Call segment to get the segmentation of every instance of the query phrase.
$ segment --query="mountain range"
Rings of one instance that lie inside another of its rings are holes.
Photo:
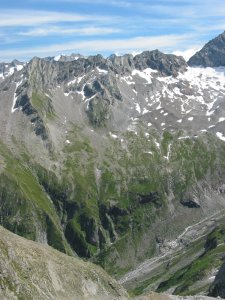
[[[197,294],[225,297],[222,281],[224,274],[225,226],[224,222],[225,206],[225,32],[208,43],[187,62],[182,57],[163,53],[158,50],[146,51],[134,56],[130,54],[120,56],[112,55],[106,58],[100,55],[86,57],[78,54],[67,56],[41,58],[35,57],[26,63],[15,60],[10,63],[0,63],[0,225],[20,236],[54,248],[70,256],[77,256],[100,265],[126,288],[131,296],[137,296],[154,291],[184,296]],[[5,288],[19,298],[13,285],[4,281]],[[60,259],[66,256],[59,253]],[[128,297],[123,289],[122,294]]]

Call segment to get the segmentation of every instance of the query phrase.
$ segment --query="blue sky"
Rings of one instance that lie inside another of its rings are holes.
[[[31,0],[25,1],[5,0],[0,2],[0,61],[9,61],[15,58],[22,60],[28,60],[34,56],[54,56],[59,54],[80,53],[86,55],[100,53],[106,56],[112,53],[130,53],[156,49],[169,53],[175,53],[187,55],[200,48],[208,41],[225,30],[225,1],[219,0],[210,1],[206,0],[138,0],[62,0]]]

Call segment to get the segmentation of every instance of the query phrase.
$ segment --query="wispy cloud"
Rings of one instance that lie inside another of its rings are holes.
[[[107,53],[109,52],[114,53],[118,52],[123,53],[156,49],[157,48],[161,50],[170,49],[170,53],[179,47],[190,46],[190,41],[193,36],[187,35],[160,35],[162,36],[146,37],[138,37],[127,39],[99,39],[90,41],[76,42],[61,44],[48,45],[47,47],[38,47],[34,48],[32,47],[24,49],[18,49],[6,51],[0,50],[0,56],[8,60],[14,57],[31,57],[35,55],[40,56],[44,56],[55,55],[61,53],[76,52],[80,52],[85,54],[96,53],[100,52],[103,53]]]
[[[0,27],[8,27],[23,26],[23,27],[40,25],[45,24],[50,24],[62,22],[75,22],[73,23],[79,22],[96,21],[94,22],[101,21],[107,21],[109,17],[98,15],[87,15],[72,13],[65,13],[48,11],[30,10],[16,10],[0,10]]]
[[[116,28],[93,27],[73,28],[64,28],[57,26],[53,27],[49,27],[45,28],[46,27],[41,28],[37,28],[28,30],[29,31],[18,32],[18,35],[25,36],[37,37],[53,35],[58,35],[56,36],[65,35],[71,35],[75,34],[89,36],[102,35],[116,33],[121,32],[121,30]]]
[[[133,2],[128,0],[127,1],[113,0],[103,1],[105,0],[94,0],[96,1],[88,0],[47,0],[47,2],[63,3],[67,3],[78,4],[76,3],[87,4],[98,5],[115,6],[125,8],[131,7],[134,3],[134,0]],[[32,0],[32,2],[40,2],[40,0]]]

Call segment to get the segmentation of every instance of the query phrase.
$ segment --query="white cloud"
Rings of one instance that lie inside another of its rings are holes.
[[[186,45],[186,47],[190,46],[189,44],[193,36],[189,35],[159,35],[161,36],[147,37],[136,37],[128,39],[107,39],[109,40],[101,39],[88,41],[74,42],[62,44],[54,44],[41,47],[35,47],[21,49],[7,50],[0,50],[0,55],[3,59],[24,58],[35,56],[46,56],[60,54],[58,53],[79,52],[85,54],[102,52],[113,53],[119,52],[120,53],[129,53],[142,51],[147,50],[152,50],[157,48],[161,50],[170,49],[173,51],[180,48]]]
[[[72,22],[97,21],[103,20],[107,21],[109,19],[105,16],[98,16],[84,15],[72,13],[64,13],[47,11],[25,10],[0,10],[0,27],[5,27],[26,26],[33,26],[38,25],[55,23],[64,22]]]
[[[195,48],[190,48],[183,51],[177,50],[179,51],[173,51],[173,55],[174,54],[178,56],[183,56],[186,61],[188,61],[190,57],[192,57],[195,53],[201,49],[201,47],[193,47]]]
[[[40,28],[31,29],[27,31],[19,32],[18,35],[35,37],[40,36],[58,35],[56,36],[65,35],[69,35],[74,34],[90,36],[93,35],[102,35],[116,33],[120,32],[121,30],[116,28],[112,28],[94,27],[73,28],[64,28],[58,26],[54,27]]]
[[[108,5],[113,6],[122,7],[126,8],[136,4],[130,1],[111,0],[106,1],[104,0],[94,0],[96,1],[90,0],[46,0],[49,2],[73,3],[73,4],[80,3],[84,4],[101,5]],[[38,2],[40,2],[40,0],[35,0]]]

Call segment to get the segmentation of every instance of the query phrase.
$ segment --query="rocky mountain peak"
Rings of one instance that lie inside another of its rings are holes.
[[[55,57],[54,58],[55,61],[68,62],[76,60],[83,57],[81,54],[72,53],[71,55],[62,55]]]
[[[5,78],[13,74],[14,74],[15,71],[20,71],[24,66],[26,64],[15,59],[12,62],[8,63],[3,63],[5,62],[0,63],[0,80]]]
[[[122,56],[111,55],[110,57],[106,58],[99,54],[99,55],[90,56],[86,58],[80,55],[62,56],[57,60],[49,58],[42,58],[34,57],[26,66],[25,71],[27,71],[30,84],[34,89],[45,88],[50,88],[55,87],[60,84],[68,82],[75,77],[83,76],[85,74],[99,70],[101,74],[111,72],[112,74],[118,74],[122,75],[125,74],[130,75],[134,69],[142,71],[147,68],[150,68],[159,72],[163,76],[177,76],[179,72],[184,72],[188,66],[183,58],[174,55],[164,54],[157,50],[152,51],[146,51],[134,57],[130,53]]]
[[[143,70],[147,68],[151,68],[151,69],[159,71],[163,76],[177,76],[179,72],[183,73],[187,68],[187,64],[184,59],[183,57],[170,54],[165,54],[161,52],[158,50],[154,50],[152,51],[145,51],[140,54],[135,56],[134,59],[134,63],[136,68],[142,71]]]
[[[59,68],[57,62],[51,61],[37,57],[34,57],[27,65],[25,69],[26,72],[28,73],[29,83],[32,88],[37,89],[49,87],[53,87],[56,85],[57,81],[57,76]]]
[[[108,58],[108,59],[116,72],[117,73],[131,73],[134,68],[135,68],[134,64],[133,55],[129,54],[126,54],[122,56],[118,56],[114,54]]]
[[[190,66],[214,67],[225,66],[225,32],[224,32],[218,36],[210,41],[199,51],[189,59],[188,64]]]

